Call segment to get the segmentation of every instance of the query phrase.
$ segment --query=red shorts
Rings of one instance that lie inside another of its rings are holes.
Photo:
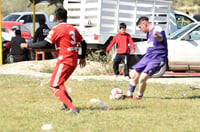
[[[57,63],[55,68],[54,69],[54,70],[52,74],[51,79],[49,83],[50,86],[53,87],[57,87],[64,84],[65,82],[70,76],[73,72],[75,70],[76,66],[71,66],[64,63]]]

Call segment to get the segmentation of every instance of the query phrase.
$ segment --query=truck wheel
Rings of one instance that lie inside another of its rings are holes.
[[[167,64],[165,64],[161,69],[152,76],[154,78],[158,78],[162,76],[164,74],[167,69]]]

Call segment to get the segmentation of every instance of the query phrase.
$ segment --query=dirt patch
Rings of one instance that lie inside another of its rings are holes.
[[[40,72],[44,70],[45,68],[52,69],[52,71],[56,64],[57,59],[50,59],[52,60],[35,61],[25,61],[14,63],[1,65],[0,68],[0,72],[9,72],[7,73],[14,72]],[[88,61],[86,66],[84,68],[80,68],[78,65],[77,67],[73,74],[74,75],[76,76],[81,75],[92,75],[91,71],[100,71],[104,69],[104,67],[101,63]]]
[[[28,75],[40,77],[51,77],[51,73],[45,73],[41,72],[43,68],[48,67],[54,67],[56,63],[56,59],[51,59],[53,60],[35,61],[27,61],[9,64],[1,65],[0,68],[0,74],[11,74]],[[81,68],[78,66],[70,78],[73,79],[81,80],[86,79],[105,80],[122,81],[130,81],[126,79],[125,79],[123,75],[119,76],[116,80],[114,76],[104,75],[97,76],[93,75],[92,74],[94,70],[97,71],[99,70],[100,71],[104,69],[105,68],[101,63],[95,62],[87,62],[87,66],[86,64],[85,68]],[[161,78],[152,78],[147,81],[151,83],[155,83],[172,84],[179,84],[194,85],[199,84],[199,78],[200,76],[176,76],[178,75],[171,76],[165,75]]]

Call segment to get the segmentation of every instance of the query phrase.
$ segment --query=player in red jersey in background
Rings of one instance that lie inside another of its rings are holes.
[[[78,60],[78,50],[77,46],[79,42],[81,45],[82,51],[79,62],[80,67],[84,67],[86,64],[85,58],[87,46],[86,42],[85,42],[77,29],[71,25],[66,23],[67,19],[67,12],[68,11],[63,8],[57,8],[55,12],[58,25],[51,29],[51,30],[45,40],[35,43],[23,43],[21,44],[21,48],[40,48],[49,44],[51,44],[55,43],[55,46],[58,59],[57,63],[52,74],[52,76],[50,82],[49,81],[50,88],[53,93],[57,98],[63,102],[65,107],[66,107],[70,110],[66,111],[69,113],[79,113],[79,109],[75,106],[72,103],[71,99],[68,94],[65,87],[64,83],[70,76],[73,72],[77,66]]]
[[[124,64],[124,75],[127,79],[131,78],[129,76],[129,53],[130,53],[128,44],[130,44],[131,47],[134,52],[135,50],[135,46],[133,41],[131,37],[127,32],[126,34],[126,24],[124,23],[120,23],[119,29],[120,27],[120,32],[117,34],[116,35],[108,46],[106,50],[107,54],[109,52],[111,47],[113,47],[114,44],[117,44],[117,53],[114,59],[113,68],[116,78],[119,74],[119,65],[121,62],[121,60]]]

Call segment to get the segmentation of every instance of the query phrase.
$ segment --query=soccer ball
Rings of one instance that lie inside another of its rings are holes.
[[[123,97],[123,91],[119,88],[115,88],[111,90],[110,95],[111,96],[109,96],[111,100],[116,100],[124,98]]]

